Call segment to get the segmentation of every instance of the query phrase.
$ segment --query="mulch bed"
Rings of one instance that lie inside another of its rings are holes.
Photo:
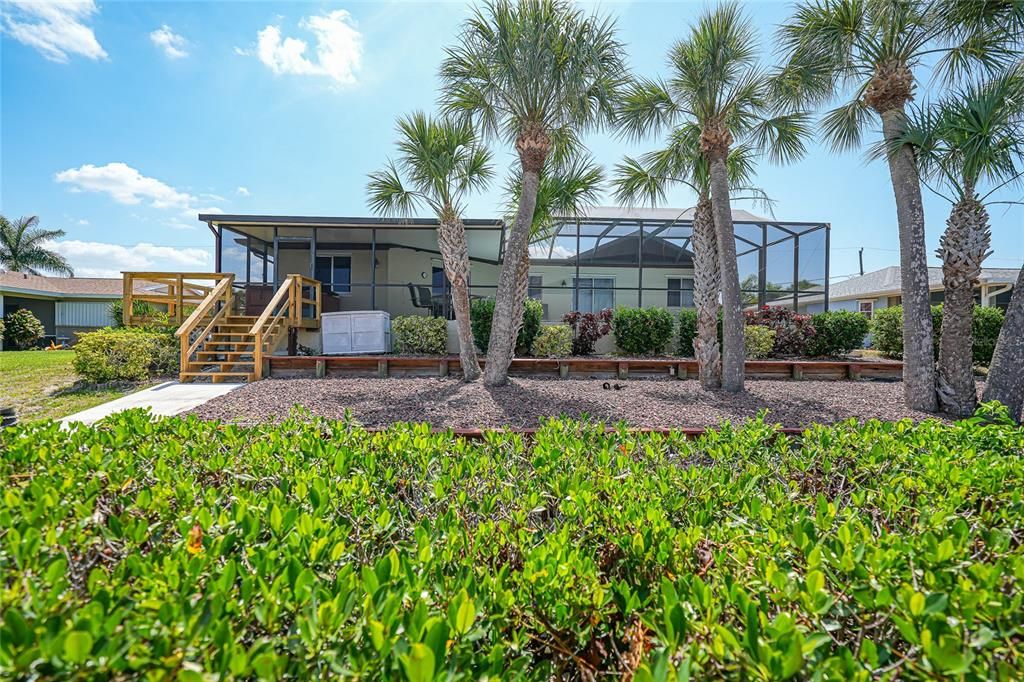
[[[932,414],[912,411],[904,407],[901,382],[843,381],[801,381],[747,380],[745,394],[704,391],[696,380],[659,379],[611,381],[611,390],[603,389],[603,380],[572,380],[537,378],[511,378],[506,386],[491,389],[480,383],[467,384],[455,378],[377,378],[265,379],[216,398],[190,412],[202,418],[249,423],[280,420],[288,416],[291,406],[299,405],[316,415],[339,419],[347,408],[355,419],[367,427],[383,427],[397,421],[428,422],[434,427],[463,429],[507,427],[535,428],[543,417],[562,416],[626,423],[635,427],[714,427],[724,420],[740,422],[767,409],[768,420],[789,427],[801,427],[814,423],[832,423],[853,417],[862,420],[875,418],[884,420],[942,418]]]

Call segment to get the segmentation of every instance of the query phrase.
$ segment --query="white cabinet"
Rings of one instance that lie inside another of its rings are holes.
[[[321,329],[324,355],[330,355],[388,353],[391,349],[390,316],[386,311],[347,311],[343,312],[324,313],[321,316]]]

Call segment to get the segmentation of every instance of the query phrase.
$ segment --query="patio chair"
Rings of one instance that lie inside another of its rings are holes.
[[[411,300],[413,307],[420,308],[429,309],[432,316],[439,316],[439,304],[435,301],[430,287],[413,285],[411,282],[407,285],[410,292]]]

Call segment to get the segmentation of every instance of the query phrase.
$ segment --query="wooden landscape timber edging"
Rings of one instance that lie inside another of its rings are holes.
[[[312,376],[386,377],[405,376],[447,376],[460,370],[459,356],[416,357],[381,355],[362,356],[269,356],[269,376],[281,378]],[[537,358],[514,358],[508,373],[513,376],[614,379],[674,377],[681,379],[697,379],[697,360],[668,358],[632,359],[609,357],[582,357],[561,359]],[[903,366],[901,362],[789,360],[747,360],[746,377],[750,379],[784,379],[831,380],[858,379],[901,380]]]
[[[512,427],[482,428],[432,428],[431,433],[439,434],[450,433],[455,438],[463,438],[469,440],[481,440],[489,433],[507,433],[519,435],[529,438],[534,436],[541,427],[518,428]],[[624,431],[631,435],[657,434],[661,435],[678,434],[692,440],[701,437],[707,433],[720,431],[718,427],[629,427]],[[778,434],[791,439],[802,434],[810,427],[784,427],[778,426],[774,429]],[[364,429],[371,434],[387,432],[390,427],[373,427]],[[609,434],[616,433],[621,430],[611,427],[606,427],[604,433]]]

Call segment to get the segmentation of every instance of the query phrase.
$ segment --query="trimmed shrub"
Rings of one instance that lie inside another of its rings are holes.
[[[405,354],[445,355],[447,351],[447,344],[448,332],[447,322],[444,318],[415,315],[399,316],[392,319],[391,324],[395,352]]]
[[[570,312],[564,315],[563,320],[571,329],[573,333],[572,354],[578,356],[594,354],[596,342],[611,332],[611,324],[613,313],[611,309],[604,309],[597,313],[590,313]]]
[[[773,329],[760,325],[746,325],[744,328],[744,344],[746,357],[754,359],[759,359],[768,357],[772,352],[775,345],[776,333]]]
[[[471,302],[471,325],[473,336],[477,346],[481,352],[486,353],[488,348],[495,303],[494,299],[476,299]],[[517,338],[515,351],[517,355],[527,355],[540,328],[543,315],[543,304],[539,301],[528,298],[525,303],[523,317],[523,323]]]
[[[145,317],[147,321],[141,328],[156,330],[166,330],[171,329],[173,325],[167,313],[148,301],[133,300],[133,314],[137,317]],[[107,309],[113,320],[112,328],[121,328],[125,326],[123,320],[124,303],[123,299],[118,299],[111,302]],[[182,311],[185,317],[192,312],[187,308]],[[194,309],[194,305],[189,308]]]
[[[987,366],[991,361],[1001,328],[1004,315],[1000,309],[975,305],[972,311],[972,357],[974,364]],[[903,351],[902,324],[902,306],[892,306],[874,311],[871,324],[872,340],[872,347],[891,357],[902,358]],[[931,307],[934,336],[933,340],[934,358],[938,358],[941,333],[943,306],[939,304]]]
[[[693,343],[697,335],[697,327],[698,315],[696,310],[691,308],[682,308],[678,316],[678,353],[683,356],[688,357],[694,357],[694,348]]]
[[[4,321],[2,317],[0,317],[0,346],[1,348],[4,340],[5,325]]]
[[[19,350],[29,349],[36,345],[45,333],[45,328],[38,318],[28,309],[20,309],[6,315],[5,322],[4,338],[9,346]]]
[[[312,679],[331,676],[366,680],[443,679],[460,670],[493,680],[618,679],[635,667],[635,680],[858,680],[1016,680],[1023,666],[1021,593],[1024,461],[1024,432],[997,412],[995,424],[923,422],[812,425],[800,438],[788,439],[759,419],[689,440],[683,433],[647,434],[564,420],[546,421],[531,438],[497,431],[473,441],[403,423],[377,433],[346,422],[303,417],[249,427],[180,417],[155,420],[138,410],[109,416],[101,427],[60,430],[50,421],[0,430],[3,616],[0,620],[0,663],[6,679]]]
[[[567,357],[572,353],[573,337],[572,329],[567,325],[562,324],[558,325],[544,325],[534,341],[531,354],[537,357]]]
[[[810,344],[815,336],[815,329],[809,315],[799,314],[787,308],[765,306],[755,311],[748,311],[744,313],[746,324],[764,326],[775,331],[775,344],[772,352],[774,355],[791,356],[806,355]]]
[[[672,338],[674,325],[673,315],[667,310],[660,308],[630,308],[620,307],[615,310],[612,320],[612,329],[617,347],[624,353],[631,355],[639,355],[660,354]]]
[[[123,381],[141,381],[152,375],[166,375],[177,371],[180,357],[180,346],[176,338],[171,334],[148,331],[135,328],[106,328],[81,335],[73,348],[74,352],[73,366],[77,374],[91,382]]]
[[[862,347],[864,339],[870,328],[870,322],[866,316],[857,312],[840,310],[819,313],[812,316],[811,321],[815,330],[815,335],[808,347],[808,354],[816,356],[822,356],[841,355]]]

